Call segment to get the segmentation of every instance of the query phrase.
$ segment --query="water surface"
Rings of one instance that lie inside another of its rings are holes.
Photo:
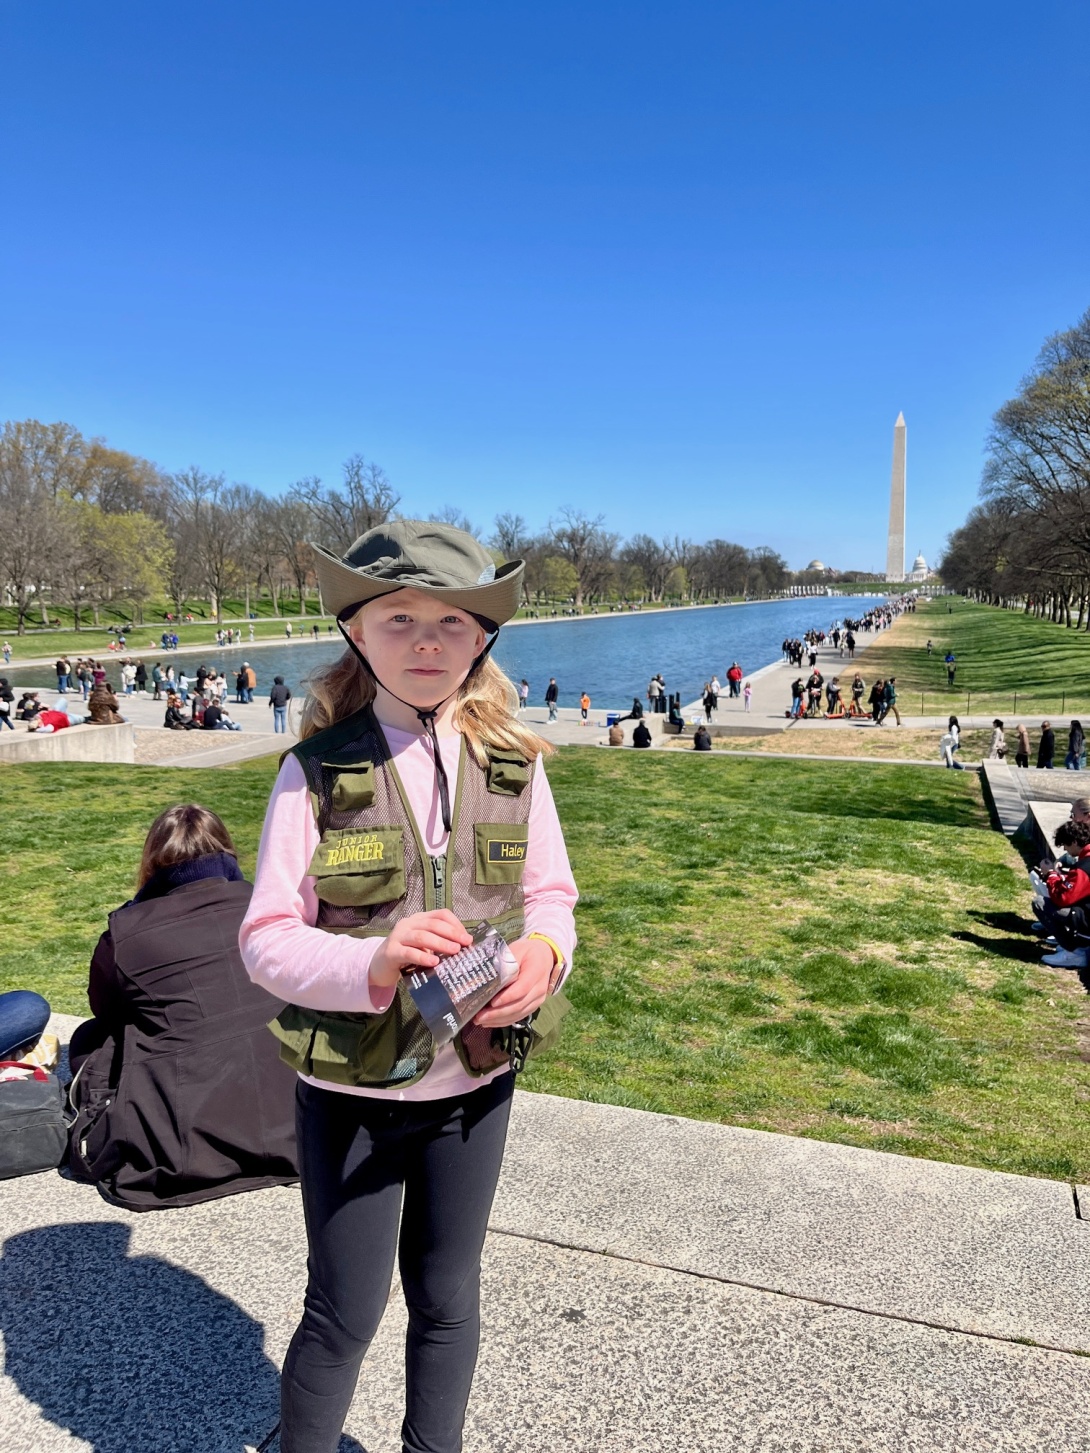
[[[584,688],[598,708],[630,705],[632,696],[644,697],[651,673],[662,672],[668,691],[680,691],[684,704],[696,698],[713,672],[725,684],[727,667],[736,659],[747,673],[779,659],[783,638],[800,636],[809,628],[828,630],[839,618],[860,616],[886,596],[805,597],[761,604],[604,615],[512,626],[501,632],[494,658],[514,681],[527,678],[531,686],[530,703],[540,704],[550,676],[556,676],[562,706],[575,707]],[[162,656],[147,652],[142,656],[149,669],[156,659],[184,668],[192,678],[199,664],[222,666],[231,684],[242,660],[250,660],[258,676],[258,694],[266,693],[275,675],[281,675],[296,694],[301,690],[306,671],[333,660],[343,648],[338,638],[330,638],[324,631],[315,643],[310,637],[269,645],[212,646],[203,654],[187,651]],[[41,685],[52,680],[52,671],[41,667],[8,668],[11,685]]]

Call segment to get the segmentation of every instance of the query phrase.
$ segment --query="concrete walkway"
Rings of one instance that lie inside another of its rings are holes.
[[[523,1448],[534,1453],[718,1453],[727,1449],[767,1453],[979,1453],[1086,1450],[1090,1395],[1090,1234],[1070,1186],[519,1091],[484,1259],[482,1351],[466,1435],[467,1453]],[[241,1453],[261,1440],[276,1420],[277,1370],[299,1313],[305,1275],[305,1239],[298,1191],[273,1189],[183,1210],[135,1215],[110,1207],[92,1190],[47,1174],[0,1185],[0,1310],[6,1351],[0,1390],[0,1447],[46,1453]],[[396,1287],[351,1410],[341,1453],[396,1453],[403,1382],[404,1313]]]

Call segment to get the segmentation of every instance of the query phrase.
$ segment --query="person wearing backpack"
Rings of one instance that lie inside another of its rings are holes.
[[[559,994],[573,951],[576,890],[542,760],[553,749],[517,718],[517,692],[488,655],[499,629],[519,608],[524,563],[499,566],[471,535],[444,523],[395,520],[364,533],[342,559],[314,545],[320,589],[349,647],[337,662],[311,674],[298,745],[285,755],[266,815],[253,897],[239,939],[253,981],[289,1004],[276,1023],[284,1057],[299,1070],[298,1142],[309,1255],[304,1313],[284,1359],[281,1390],[280,1453],[334,1453],[366,1352],[386,1308],[395,1258],[409,1312],[403,1445],[417,1453],[457,1453],[477,1357],[481,1252],[504,1149],[516,1065],[555,1038],[567,1002]],[[487,922],[507,941],[505,986],[452,1038],[438,1044],[409,991],[409,982],[467,946]]]

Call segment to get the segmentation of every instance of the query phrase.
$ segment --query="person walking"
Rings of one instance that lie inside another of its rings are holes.
[[[287,733],[287,713],[288,703],[292,698],[291,690],[285,685],[283,676],[276,676],[270,691],[269,704],[273,711],[274,727],[274,733]]]
[[[512,686],[486,652],[495,633],[518,610],[523,562],[501,566],[467,533],[441,523],[394,520],[364,534],[343,559],[315,546],[318,581],[354,656],[313,672],[299,743],[285,758],[267,811],[253,895],[238,941],[252,980],[289,1005],[276,1022],[283,1054],[298,1071],[297,1136],[308,1251],[304,1312],[285,1355],[281,1384],[280,1453],[333,1453],[365,1356],[386,1309],[395,1260],[408,1313],[402,1447],[420,1453],[458,1453],[477,1356],[480,1325],[480,1260],[503,1153],[514,1082],[512,1067],[556,1033],[566,1003],[557,997],[574,949],[576,891],[541,757],[551,748],[511,713]],[[407,988],[474,940],[464,925],[483,921],[504,925],[503,988],[452,1038],[438,1044]]]
[[[1083,729],[1079,720],[1073,719],[1070,723],[1067,751],[1065,761],[1065,768],[1069,770],[1080,770],[1083,764],[1085,749],[1085,741]]]
[[[901,726],[901,718],[896,704],[897,700],[896,691],[896,678],[891,676],[886,682],[883,691],[881,711],[878,724],[883,724],[890,711],[895,716],[896,724]]]
[[[55,661],[55,671],[57,682],[57,690],[59,694],[67,694],[70,667],[66,658],[62,656]]]
[[[702,696],[702,702],[705,713],[706,722],[710,724],[717,704],[717,699],[711,690],[710,683],[705,682]]]
[[[580,697],[581,725],[586,726],[588,723],[588,714],[591,703],[591,699],[587,693],[583,691]]]
[[[1029,762],[1030,743],[1028,730],[1024,724],[1016,725],[1017,743],[1015,757],[1015,765],[1020,768],[1028,768]]]
[[[947,652],[944,659],[946,667],[949,688],[954,686],[957,667],[955,653],[951,650]]]
[[[751,711],[751,702],[753,691],[752,683],[748,680],[744,683],[743,690],[744,711],[747,713]]]
[[[1053,770],[1053,761],[1055,749],[1055,734],[1049,721],[1043,721],[1041,739],[1039,745],[1036,765],[1038,769],[1047,770]]]
[[[559,693],[556,679],[551,677],[545,693],[544,701],[548,709],[548,722],[556,722],[558,718],[557,711],[558,697]]]
[[[143,696],[147,696],[147,686],[148,674],[146,666],[143,660],[139,659],[136,664],[134,678],[137,691]]]
[[[999,718],[993,720],[993,729],[989,753],[989,760],[1003,760],[1007,754],[1007,747],[1004,730],[1004,722]]]
[[[527,707],[530,689],[529,684],[526,678],[521,678],[518,689],[519,705],[520,712]]]
[[[252,703],[254,698],[254,691],[257,685],[257,677],[254,669],[249,662],[243,662],[244,686],[244,695],[243,700],[247,703]]]
[[[14,708],[13,704],[15,699],[12,689],[6,677],[0,677],[0,731],[5,726],[14,732],[14,725],[12,719]]]

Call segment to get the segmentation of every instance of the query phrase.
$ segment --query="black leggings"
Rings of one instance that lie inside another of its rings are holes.
[[[387,1302],[396,1252],[409,1316],[406,1344],[406,1414],[402,1429],[403,1453],[460,1453],[464,1418],[478,1353],[480,1258],[503,1155],[514,1077],[508,1073],[463,1096],[430,1101],[399,1101],[345,1094],[300,1083],[297,1098],[297,1125],[303,1200],[309,1251],[304,1315],[285,1357],[281,1391],[281,1453],[334,1453],[357,1382],[361,1362],[377,1330]]]

